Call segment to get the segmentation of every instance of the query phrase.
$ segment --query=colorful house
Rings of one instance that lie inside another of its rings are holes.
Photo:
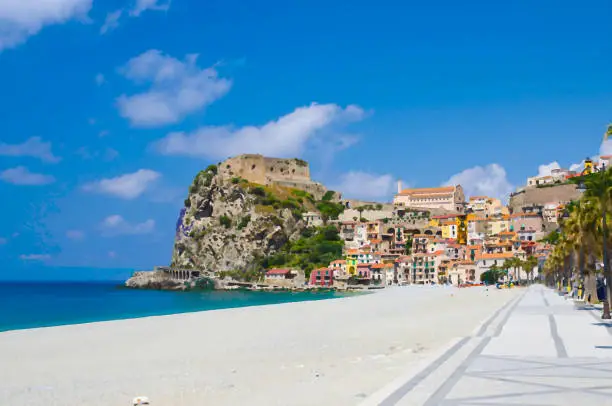
[[[343,277],[347,275],[346,264],[346,260],[336,260],[332,262],[331,261],[329,268],[334,271],[334,277]]]
[[[357,267],[358,263],[359,251],[355,249],[350,249],[347,251],[346,262],[346,271],[349,276],[352,276],[357,274]]]
[[[333,277],[334,271],[328,268],[319,268],[312,271],[310,275],[310,279],[309,284],[315,286],[333,286]]]

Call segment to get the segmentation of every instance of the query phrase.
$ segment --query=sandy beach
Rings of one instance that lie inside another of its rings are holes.
[[[397,287],[366,295],[338,299],[212,311],[0,333],[0,405],[98,405],[102,406],[129,405],[134,396],[147,395],[154,406],[213,405],[355,405],[454,338],[468,335],[499,308],[522,292],[522,289],[504,290],[477,288],[415,287]]]

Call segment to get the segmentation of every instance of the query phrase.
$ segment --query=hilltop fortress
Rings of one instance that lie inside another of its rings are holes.
[[[281,186],[299,189],[309,192],[318,200],[326,193],[327,189],[320,183],[312,181],[308,162],[302,160],[297,158],[289,159],[264,157],[258,154],[243,154],[226,160],[219,164],[219,172],[222,176],[229,177],[239,177],[247,180],[250,182],[265,185],[270,185],[275,184]]]

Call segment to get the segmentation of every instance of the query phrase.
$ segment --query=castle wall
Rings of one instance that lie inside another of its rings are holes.
[[[555,186],[539,188],[528,188],[512,195],[510,199],[509,205],[512,211],[516,213],[522,211],[524,206],[539,205],[545,205],[549,203],[553,203],[555,204],[568,202],[572,200],[576,200],[581,197],[581,193],[574,184],[564,184]]]
[[[267,184],[280,181],[295,182],[311,182],[309,167],[308,163],[295,159],[270,158],[254,154],[246,154],[228,159],[221,163],[221,170],[229,176],[237,176],[248,180],[254,183]]]

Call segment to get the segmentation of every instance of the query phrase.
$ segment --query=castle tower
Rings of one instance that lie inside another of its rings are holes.
[[[398,179],[397,184],[397,193],[400,194],[402,190],[402,184],[401,180]]]

